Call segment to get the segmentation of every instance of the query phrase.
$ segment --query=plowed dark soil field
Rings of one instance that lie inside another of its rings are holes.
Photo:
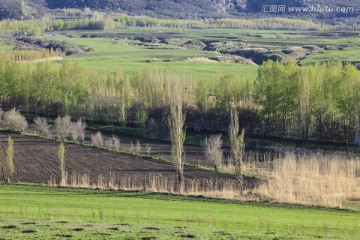
[[[118,177],[127,176],[132,179],[142,179],[154,175],[168,177],[175,177],[176,175],[173,164],[149,158],[113,152],[101,149],[71,144],[65,144],[65,155],[66,171],[70,173],[82,174],[86,173],[90,175],[90,182],[97,181],[99,175],[106,175],[111,173]],[[60,176],[58,154],[57,154],[59,143],[55,141],[5,132],[0,132],[1,144],[4,150],[7,145],[7,140],[10,135],[14,140],[14,158],[15,170],[14,181],[36,183],[47,183],[53,177],[59,182]],[[185,178],[190,179],[206,180],[229,181],[235,180],[233,176],[229,174],[225,174],[208,171],[193,167],[185,167]],[[245,185],[250,187],[257,181],[252,178],[245,178]]]

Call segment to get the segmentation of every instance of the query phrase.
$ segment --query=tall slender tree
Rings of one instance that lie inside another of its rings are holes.
[[[7,182],[11,182],[14,172],[15,169],[13,160],[14,152],[14,141],[12,137],[9,137],[8,140],[8,145],[6,151],[6,155],[0,143],[0,169],[2,173],[4,181]]]
[[[185,121],[185,115],[183,111],[182,92],[179,81],[174,75],[169,75],[166,81],[166,89],[170,112],[168,119],[168,123],[170,132],[170,137],[172,145],[171,151],[173,163],[175,167],[177,173],[178,185],[178,192],[183,193],[185,189],[184,168],[184,162],[185,160],[184,151],[185,129],[184,131]]]
[[[231,101],[230,106],[230,118],[229,135],[231,147],[230,152],[231,157],[235,166],[235,173],[237,181],[239,191],[242,196],[243,193],[243,162],[245,146],[244,138],[245,134],[245,131],[243,130],[240,131],[238,115],[238,112],[236,108],[235,101]]]
[[[61,142],[58,149],[58,154],[59,162],[61,177],[60,182],[60,186],[66,186],[67,180],[65,166],[65,147],[63,142]]]

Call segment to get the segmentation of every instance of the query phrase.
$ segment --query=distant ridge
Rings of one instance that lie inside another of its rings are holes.
[[[23,11],[21,7],[21,0],[0,0],[0,19],[4,19],[38,18],[46,12],[52,9],[75,8],[87,8],[111,12],[122,12],[135,15],[145,15],[157,17],[186,18],[194,19],[203,18],[236,17],[257,17],[273,15],[278,15],[286,17],[309,17],[326,20],[337,18],[359,18],[360,14],[360,0],[261,0],[187,0],[92,0],[24,0],[27,8]],[[334,13],[322,11],[314,12],[302,11],[305,9],[297,9],[299,12],[290,12],[288,7],[318,7],[321,11],[321,7],[334,7]],[[269,7],[272,6],[286,5],[285,11],[279,9],[275,11]],[[352,11],[343,12],[339,11],[335,11],[337,7],[352,8]]]

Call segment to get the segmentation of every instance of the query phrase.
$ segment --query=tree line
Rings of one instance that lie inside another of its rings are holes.
[[[257,80],[254,80],[235,75],[226,75],[210,80],[188,81],[179,74],[162,71],[157,65],[151,65],[141,70],[134,76],[125,75],[120,70],[115,72],[102,72],[85,68],[76,62],[66,62],[59,68],[53,66],[48,62],[39,63],[34,67],[0,58],[0,106],[4,109],[17,108],[25,112],[51,117],[62,115],[68,115],[75,119],[81,118],[93,123],[100,122],[112,125],[135,126],[142,129],[147,128],[156,133],[167,132],[169,103],[166,97],[166,80],[177,78],[186,83],[181,90],[184,96],[182,103],[186,113],[185,126],[192,131],[227,132],[230,116],[229,102],[233,101],[239,113],[239,123],[246,131],[247,135],[284,137],[289,138],[313,139],[323,141],[353,142],[358,131],[360,119],[360,80],[359,71],[352,65],[339,62],[324,63],[301,67],[294,62],[283,63],[269,61],[259,67]]]
[[[146,16],[130,16],[125,14],[121,14],[112,16],[100,14],[82,16],[81,19],[58,19],[52,16],[45,16],[38,20],[24,20],[0,21],[0,29],[3,33],[24,32],[37,35],[50,31],[79,30],[97,30],[106,31],[118,28],[133,27],[160,28],[169,28],[175,31],[180,31],[184,32],[188,29],[206,29],[223,28],[246,29],[262,29],[285,30],[319,30],[323,31],[328,30],[355,30],[360,29],[358,25],[349,26],[345,25],[331,25],[324,23],[320,24],[309,20],[282,18],[260,18],[256,19],[240,18],[224,18],[204,20],[175,19],[159,18],[154,18]]]
[[[0,50],[0,55],[3,60],[20,61],[18,62],[25,61],[31,61],[41,59],[45,59],[53,57],[59,56],[59,53],[54,51],[51,49],[49,50],[44,49],[40,50]]]
[[[283,64],[278,62],[273,62],[269,61],[260,67],[255,85],[254,100],[258,104],[263,123],[264,131],[266,131],[266,135],[300,136],[305,140],[310,138],[315,138],[321,141],[326,139],[332,141],[339,140],[343,142],[352,141],[359,132],[360,120],[360,75],[355,66],[339,62],[319,63],[304,67],[300,67],[293,62]]]

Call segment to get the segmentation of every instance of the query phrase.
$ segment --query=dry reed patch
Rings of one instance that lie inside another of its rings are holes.
[[[286,153],[284,156],[274,160],[271,164],[267,163],[267,167],[260,168],[262,175],[267,179],[265,183],[260,186],[254,191],[262,196],[274,199],[280,202],[310,205],[319,205],[329,207],[341,207],[346,200],[353,198],[360,198],[360,160],[357,158],[349,158],[343,155],[339,155],[335,154],[331,155],[314,154],[297,156],[293,153]]]
[[[195,57],[191,58],[187,58],[185,61],[186,62],[203,62],[214,63],[218,63],[218,61],[214,60],[204,57]]]
[[[166,176],[159,174],[153,174],[142,178],[132,175],[126,175],[118,176],[112,173],[103,175],[103,174],[97,176],[97,181],[93,182],[90,182],[90,174],[66,173],[66,185],[61,185],[66,187],[77,188],[109,190],[141,191],[163,193],[168,193],[177,194],[178,182],[175,176]],[[236,181],[231,179],[226,180],[222,179],[185,179],[183,195],[196,196],[202,196],[225,199],[243,199],[237,187],[238,186]],[[58,184],[53,177],[48,182],[49,186],[58,186]]]

